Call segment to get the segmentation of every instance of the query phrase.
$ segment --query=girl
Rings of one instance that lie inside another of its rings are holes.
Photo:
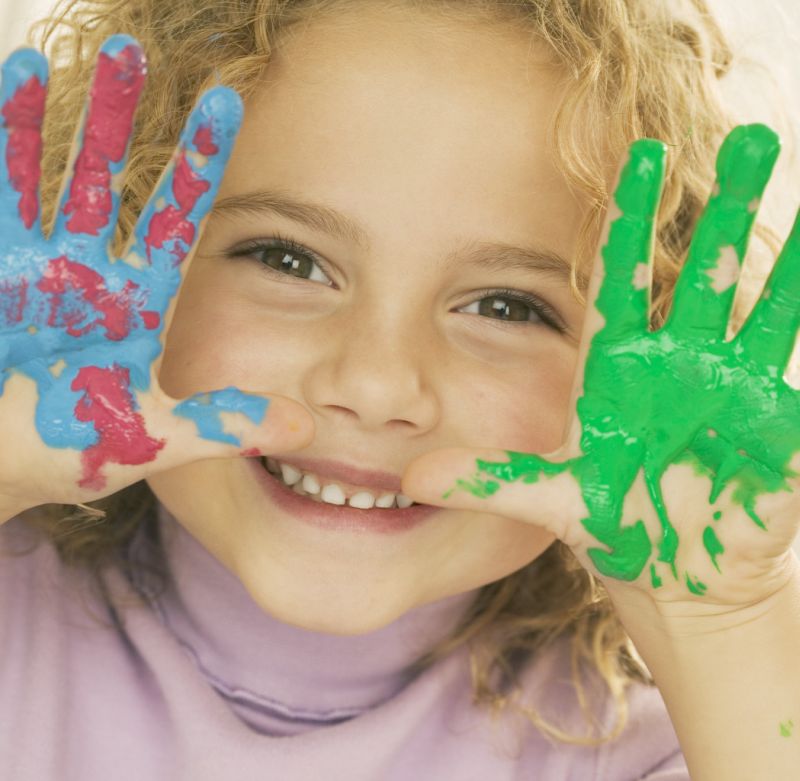
[[[782,378],[797,328],[800,231],[792,233],[756,308],[732,341],[724,334],[756,209],[778,153],[778,136],[761,124],[730,129],[715,96],[731,54],[702,1],[671,2],[260,0],[229,2],[130,0],[68,4],[51,30],[53,69],[32,49],[17,50],[4,65],[2,91],[2,390],[0,628],[0,764],[7,779],[565,779],[791,779],[800,771],[800,682],[792,650],[800,646],[800,573],[789,545],[797,526],[798,398]]]

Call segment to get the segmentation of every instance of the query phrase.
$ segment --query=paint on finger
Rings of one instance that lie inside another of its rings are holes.
[[[96,235],[108,225],[113,207],[113,199],[120,197],[112,191],[112,177],[121,170],[133,125],[133,118],[146,75],[146,67],[142,49],[126,36],[114,36],[105,43],[99,55],[90,104],[83,131],[80,150],[75,162],[73,175],[69,185],[68,198],[63,208],[66,230],[72,233]]]
[[[173,410],[174,414],[194,421],[199,435],[205,439],[237,446],[241,445],[240,438],[225,430],[221,413],[236,413],[241,414],[252,423],[258,425],[262,422],[266,414],[269,402],[263,397],[245,393],[234,387],[229,387],[222,390],[196,395],[179,403]]]
[[[177,153],[172,174],[155,198],[156,207],[147,217],[147,230],[144,240],[144,251],[148,261],[161,267],[175,267],[180,265],[186,257],[194,241],[201,217],[207,210],[221,179],[241,118],[241,103],[237,95],[230,90],[220,87],[206,92],[192,117],[186,134],[188,141]],[[169,262],[162,256],[168,252]]]
[[[22,49],[13,53],[3,65],[3,79],[0,114],[3,120],[4,146],[1,150],[10,186],[18,195],[15,212],[27,229],[31,229],[39,216],[39,199],[38,190],[41,172],[40,167],[42,147],[41,128],[44,116],[47,88],[47,62],[39,53],[31,49]]]

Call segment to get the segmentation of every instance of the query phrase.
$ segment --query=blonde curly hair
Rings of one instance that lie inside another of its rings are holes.
[[[572,271],[572,290],[581,300],[609,196],[610,170],[634,139],[645,136],[662,139],[670,148],[665,189],[657,222],[653,299],[653,326],[661,324],[695,224],[713,183],[715,151],[730,127],[716,85],[732,64],[732,52],[704,0],[439,0],[382,0],[388,6],[428,13],[440,20],[465,18],[487,24],[514,24],[545,44],[572,82],[551,129],[558,164],[565,177],[590,206]],[[42,192],[44,225],[52,224],[60,182],[101,42],[112,33],[127,33],[139,39],[146,53],[151,72],[138,109],[116,241],[121,250],[175,145],[184,122],[198,95],[214,82],[231,86],[246,99],[257,87],[277,41],[293,25],[359,6],[360,0],[61,0],[52,15],[33,27],[29,36],[52,60],[45,132]],[[512,705],[544,733],[561,741],[592,745],[615,738],[627,723],[626,688],[631,681],[653,683],[615,615],[601,584],[577,563],[568,548],[558,541],[535,561],[502,579],[482,587],[457,629],[414,663],[418,672],[464,644],[470,644],[473,702],[496,712]],[[159,549],[154,497],[143,481],[103,500],[80,508],[55,505],[27,512],[25,519],[52,541],[65,564],[90,570],[100,590],[104,568],[130,566],[122,553],[142,525],[155,551]],[[588,725],[585,735],[567,734],[538,710],[515,701],[512,695],[524,662],[559,638],[569,638],[576,694]],[[598,730],[586,692],[586,675],[599,676],[611,695],[617,719],[609,731]],[[166,586],[169,575],[163,558],[155,570]]]

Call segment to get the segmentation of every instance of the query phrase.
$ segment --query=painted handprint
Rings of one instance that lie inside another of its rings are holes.
[[[636,580],[648,565],[652,587],[661,586],[658,561],[677,580],[676,554],[681,543],[662,496],[662,476],[672,464],[689,464],[711,483],[708,504],[713,504],[727,486],[732,486],[732,499],[765,534],[768,524],[757,513],[756,500],[762,494],[792,490],[788,480],[796,475],[791,460],[800,449],[800,394],[783,380],[800,322],[800,218],[787,242],[762,295],[742,329],[728,342],[725,337],[736,284],[758,205],[780,149],[778,137],[764,125],[736,127],[719,150],[716,188],[697,226],[667,322],[659,330],[649,330],[650,266],[653,226],[663,185],[666,149],[660,142],[644,139],[633,144],[614,197],[621,214],[612,222],[602,254],[604,277],[594,306],[603,320],[591,339],[576,410],[580,454],[558,462],[527,453],[506,451],[507,461],[477,459],[477,472],[459,481],[445,496],[460,488],[478,497],[492,497],[510,482],[534,483],[545,477],[569,472],[577,482],[588,514],[580,522],[596,544],[586,549],[591,562],[602,575],[625,581]],[[642,475],[661,528],[655,545],[642,519],[623,525],[623,505],[638,475]],[[719,572],[723,545],[714,527],[722,514],[718,511],[703,521],[702,541],[711,564]],[[708,587],[686,571],[681,578],[690,592],[699,596]]]
[[[153,461],[166,444],[165,437],[151,434],[138,404],[143,394],[154,389],[156,364],[170,305],[180,286],[186,260],[196,240],[200,223],[211,207],[243,116],[240,98],[233,90],[215,86],[201,97],[186,124],[172,160],[140,216],[126,250],[117,258],[111,251],[120,203],[120,189],[137,103],[146,78],[145,57],[136,40],[118,34],[106,40],[99,55],[87,110],[75,146],[74,162],[63,187],[51,236],[42,233],[39,197],[41,137],[49,72],[46,59],[33,49],[17,49],[3,65],[0,140],[0,393],[15,373],[34,380],[38,394],[35,425],[41,439],[50,447],[81,452],[80,488],[100,490],[107,484],[104,469],[109,464],[138,465]],[[226,429],[221,414],[241,415],[256,425],[264,419],[269,399],[228,387],[173,404],[170,414],[193,420],[200,438],[239,446],[240,438]]]

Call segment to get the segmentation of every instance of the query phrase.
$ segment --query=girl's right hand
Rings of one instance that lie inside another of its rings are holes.
[[[124,252],[117,258],[112,249],[133,118],[146,73],[144,54],[136,40],[119,34],[108,39],[100,50],[91,93],[65,175],[53,230],[46,238],[41,229],[39,198],[41,135],[48,71],[46,59],[34,49],[17,49],[3,65],[0,99],[0,427],[0,523],[16,511],[46,503],[80,503],[100,498],[157,472],[199,459],[259,455],[302,447],[314,436],[311,416],[295,401],[227,388],[178,401],[170,398],[160,389],[157,374],[164,339],[180,285],[213,202],[242,119],[241,99],[233,90],[218,86],[203,94],[188,119],[172,159],[143,210]]]

